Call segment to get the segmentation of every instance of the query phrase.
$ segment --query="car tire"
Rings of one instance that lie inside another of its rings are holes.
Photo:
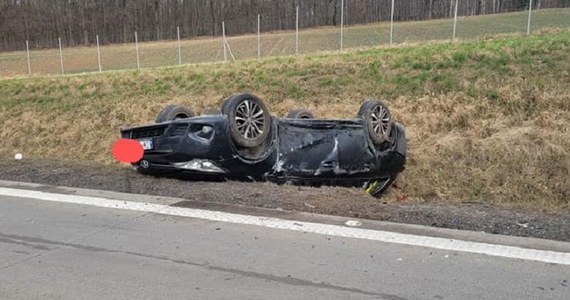
[[[371,140],[376,144],[381,144],[389,140],[390,134],[392,127],[391,115],[388,107],[378,100],[367,100],[362,104],[357,116],[363,119],[368,130]]]
[[[222,106],[222,113],[228,117],[229,127],[231,137],[235,144],[243,148],[254,148],[263,144],[267,138],[271,128],[271,117],[267,108],[263,101],[254,95],[250,94],[238,94],[227,99]]]
[[[292,110],[287,114],[286,118],[299,119],[314,119],[314,116],[309,110],[305,109],[294,109],[296,110]]]
[[[163,108],[159,113],[155,121],[156,123],[160,123],[167,122],[179,119],[189,118],[194,116],[194,113],[187,107],[182,105],[172,104],[174,105],[169,105]]]

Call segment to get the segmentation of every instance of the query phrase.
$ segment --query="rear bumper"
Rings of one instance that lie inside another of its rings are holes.
[[[170,169],[180,169],[174,164],[192,161],[195,158],[216,161],[233,158],[233,153],[227,130],[228,129],[227,118],[222,115],[208,115],[162,123],[123,129],[121,131],[122,138],[129,138],[138,140],[145,139],[152,141],[152,149],[145,150],[141,162],[146,161],[151,168]]]

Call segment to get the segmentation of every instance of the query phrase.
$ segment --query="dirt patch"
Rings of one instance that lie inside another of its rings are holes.
[[[141,175],[126,167],[80,164],[63,161],[29,160],[18,161],[10,160],[0,160],[1,171],[0,179],[73,187],[108,190],[121,192],[176,197],[190,200],[205,201],[215,203],[232,204],[342,216],[455,229],[481,231],[496,234],[527,236],[565,241],[570,241],[570,209],[554,212],[535,210],[531,212],[519,209],[512,209],[479,203],[450,203],[442,201],[413,202],[403,201],[392,202],[390,195],[385,199],[375,199],[365,194],[359,189],[331,187],[314,188],[255,182],[214,182],[192,181],[169,178],[161,178]]]

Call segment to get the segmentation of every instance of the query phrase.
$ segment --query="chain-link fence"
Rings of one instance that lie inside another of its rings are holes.
[[[398,8],[397,3],[392,0],[379,0],[377,19],[377,22],[360,25],[350,25],[350,13],[357,13],[343,2],[341,6],[341,21],[336,26],[309,28],[315,12],[308,9],[304,10],[300,9],[291,16],[290,30],[265,32],[263,27],[269,27],[262,15],[252,16],[251,34],[244,35],[185,39],[183,28],[173,28],[178,39],[165,41],[146,41],[138,37],[135,44],[135,31],[132,35],[133,43],[100,46],[96,43],[89,47],[79,47],[26,51],[33,44],[32,40],[22,46],[22,51],[0,53],[0,77],[8,77],[24,75],[34,75],[63,74],[171,66],[183,64],[210,63],[278,56],[342,50],[354,48],[407,43],[420,43],[429,41],[461,39],[469,39],[489,35],[508,33],[528,34],[549,28],[570,29],[570,8],[558,8],[544,9],[539,7],[531,0],[524,11],[505,13],[494,13],[496,1],[489,0],[493,7],[478,7],[478,11],[473,11],[474,16],[457,16],[457,11],[467,12],[471,10],[472,1],[462,0],[450,0],[448,12],[438,18],[419,21],[398,21],[404,13],[409,17],[410,12]],[[224,24],[225,32],[231,33],[231,21]],[[380,10],[387,7],[389,11],[381,14]],[[105,39],[97,35],[94,40]]]

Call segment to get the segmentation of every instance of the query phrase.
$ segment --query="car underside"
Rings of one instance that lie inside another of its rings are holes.
[[[403,171],[406,159],[406,142],[404,126],[391,121],[388,109],[380,101],[368,100],[363,105],[356,119],[315,119],[307,110],[294,110],[286,118],[272,117],[260,99],[250,94],[238,94],[227,99],[220,111],[212,110],[200,116],[194,116],[188,108],[170,105],[160,113],[155,124],[121,129],[122,138],[138,140],[144,148],[144,154],[141,160],[133,164],[136,170],[145,174],[164,175],[183,174],[195,179],[213,178],[262,181],[266,180],[278,183],[289,182],[313,186],[326,185],[359,186],[378,198],[390,185],[399,173]]]

